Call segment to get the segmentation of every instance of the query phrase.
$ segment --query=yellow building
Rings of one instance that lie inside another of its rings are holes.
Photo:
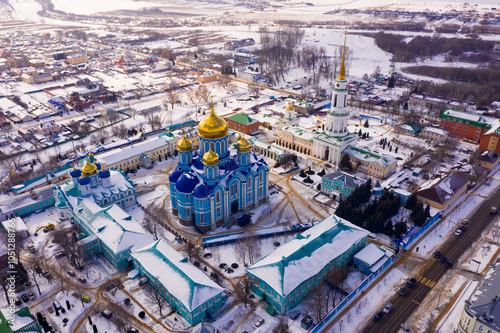
[[[87,55],[79,54],[75,54],[67,57],[67,62],[71,65],[75,65],[83,63],[88,63],[88,57]]]
[[[197,77],[198,82],[203,83],[205,83],[215,81],[218,79],[217,75],[213,72],[205,72],[204,74]]]
[[[423,202],[423,203],[440,210],[445,210],[455,202],[460,197],[466,192],[467,188],[468,180],[453,173],[441,179],[434,179],[426,184],[422,185],[421,189],[416,192],[417,198]]]
[[[397,160],[390,156],[378,154],[374,152],[353,146],[349,146],[341,153],[349,155],[353,167],[355,171],[359,171],[376,178],[383,179],[394,172],[397,166]]]

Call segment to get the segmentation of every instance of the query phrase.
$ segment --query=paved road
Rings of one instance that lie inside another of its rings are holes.
[[[377,323],[372,321],[361,331],[364,333],[394,333],[399,332],[400,325],[405,322],[420,305],[432,288],[439,289],[438,281],[450,271],[438,259],[431,259],[423,268],[420,276],[416,276],[418,283],[412,288],[411,288],[406,296],[395,295],[390,301],[394,306],[393,310],[387,314]],[[447,241],[443,245],[439,250],[452,262],[456,264],[458,259],[469,249],[480,236],[482,232],[486,229],[497,215],[489,213],[491,206],[499,206],[500,200],[500,191],[497,190],[494,194],[484,201],[476,211],[469,219],[469,223],[466,231],[459,236],[454,235]],[[380,312],[385,305],[386,304],[380,304]],[[444,221],[441,223],[450,223]]]

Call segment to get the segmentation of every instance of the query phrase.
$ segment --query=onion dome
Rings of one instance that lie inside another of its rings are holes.
[[[110,176],[110,171],[106,169],[102,169],[104,170],[99,171],[99,176],[101,179],[104,178],[109,178]]]
[[[82,173],[81,170],[77,169],[76,168],[75,166],[71,172],[70,171],[70,176],[73,178],[77,178],[81,177]]]
[[[294,109],[291,103],[290,103],[286,106],[285,110],[288,111],[294,111]]]
[[[175,187],[178,192],[185,193],[192,193],[192,192],[197,185],[198,185],[199,181],[198,177],[192,172],[188,172],[183,174],[182,175],[177,181],[175,185]]]
[[[192,142],[184,136],[183,137],[177,144],[177,150],[182,152],[186,152],[192,150]]]
[[[95,159],[93,154],[91,151],[88,155],[88,156],[87,160],[91,163],[93,164],[95,163]]]
[[[78,179],[79,184],[82,185],[87,185],[91,183],[89,182],[91,182],[89,177],[85,176],[83,177]]]
[[[102,168],[102,167],[101,163],[95,163],[97,170],[101,170]]]
[[[251,151],[252,145],[247,139],[243,137],[236,143],[236,148],[238,151],[243,153]]]
[[[226,121],[215,114],[213,107],[212,107],[211,111],[208,117],[203,120],[199,123],[199,134],[202,138],[209,139],[218,139],[227,136],[228,132],[228,126]]]
[[[181,169],[177,168],[169,175],[169,182],[173,183],[177,182],[177,181],[179,178],[183,173]]]
[[[87,176],[95,174],[97,171],[97,167],[93,164],[87,160],[81,170],[83,176]]]
[[[210,192],[208,187],[204,184],[200,184],[202,185],[196,187],[193,192],[193,197],[196,198],[201,199],[199,198],[204,198],[208,197]]]
[[[219,155],[210,149],[208,152],[203,155],[203,163],[208,166],[210,166],[217,165],[219,162]]]
[[[242,137],[241,134],[238,134],[237,139],[237,141],[241,140]]]

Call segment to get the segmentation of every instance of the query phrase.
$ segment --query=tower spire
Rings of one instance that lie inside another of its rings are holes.
[[[345,80],[345,57],[346,47],[346,43],[347,29],[345,32],[344,44],[342,58],[340,70],[340,74],[339,75],[338,80]]]

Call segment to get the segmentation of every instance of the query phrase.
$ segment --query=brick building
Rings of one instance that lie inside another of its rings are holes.
[[[225,118],[228,124],[229,128],[234,130],[245,134],[250,135],[256,132],[259,128],[260,122],[256,120],[251,118],[247,115],[243,113],[238,113],[233,115],[232,115]]]
[[[489,120],[485,117],[480,115],[448,109],[443,112],[440,117],[440,129],[448,131],[450,136],[458,139],[469,140],[476,143],[479,143],[483,134],[487,132],[491,127]]]

